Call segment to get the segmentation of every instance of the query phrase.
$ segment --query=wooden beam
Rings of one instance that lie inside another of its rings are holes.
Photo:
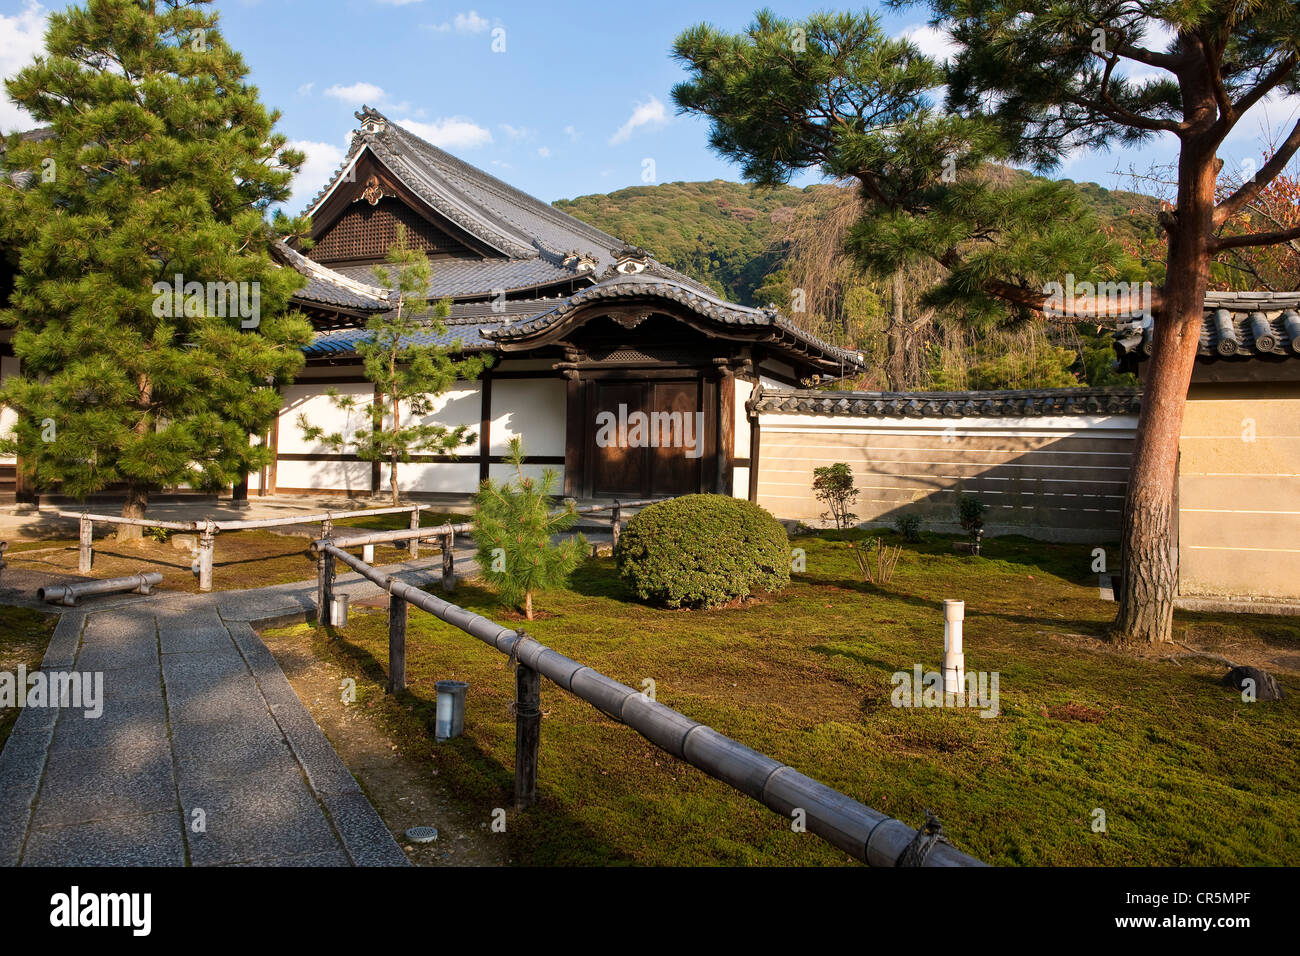
[[[492,372],[484,372],[481,378],[481,405],[479,447],[479,482],[489,479],[490,467],[492,405]]]
[[[564,493],[566,497],[581,497],[583,491],[585,468],[583,451],[585,436],[583,416],[584,408],[584,386],[578,371],[566,369],[563,373],[566,381],[566,417]]]
[[[717,493],[727,495],[732,494],[734,449],[735,387],[735,372],[729,365],[720,366],[721,377],[718,385],[719,393],[719,413],[717,459]]]

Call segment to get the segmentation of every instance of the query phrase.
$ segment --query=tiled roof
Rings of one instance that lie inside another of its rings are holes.
[[[579,274],[540,258],[524,259],[480,259],[451,258],[431,260],[432,272],[428,295],[433,298],[493,295],[502,290],[508,293],[550,286],[567,280],[572,282]],[[349,265],[336,267],[335,271],[350,278],[373,283],[372,266]]]
[[[426,332],[417,333],[402,342],[403,347],[412,346],[435,345],[451,347],[459,343],[459,347],[464,350],[491,349],[493,344],[482,338],[476,325],[453,325],[448,322],[446,332],[438,333],[431,328]],[[369,339],[370,333],[366,328],[347,328],[319,333],[313,342],[302,350],[308,358],[353,355],[358,344]]]
[[[912,393],[799,390],[770,390],[763,387],[750,402],[756,411],[835,416],[920,418],[1019,417],[1137,414],[1140,402],[1139,390],[1126,388],[1094,388]]]
[[[308,283],[294,294],[293,299],[302,304],[316,304],[370,312],[388,310],[390,306],[387,291],[342,274],[312,261],[289,247],[281,241],[277,241],[272,247],[275,258],[285,265],[295,269],[308,278]]]
[[[357,115],[363,127],[354,134],[349,154],[340,173],[363,148],[367,148],[425,202],[472,235],[510,258],[537,258],[539,246],[558,252],[576,250],[593,255],[599,268],[612,265],[622,242],[520,191],[436,147],[372,109],[364,107]],[[337,174],[307,208],[311,213],[333,187]]]
[[[368,150],[428,206],[498,253],[501,258],[456,258],[435,260],[430,297],[464,297],[542,288],[582,279],[593,282],[611,276],[627,244],[565,213],[452,156],[368,107],[356,114],[362,127],[354,133],[348,156],[325,187],[310,203],[307,213],[314,213],[363,150]],[[645,271],[706,292],[705,287],[645,255]],[[371,282],[370,266],[346,266],[339,271]]]
[[[777,329],[798,343],[856,368],[861,365],[857,353],[839,348],[801,329],[774,309],[757,309],[734,304],[676,281],[643,275],[628,275],[606,280],[559,301],[555,306],[523,322],[517,322],[489,334],[491,338],[500,341],[521,340],[542,333],[579,307],[596,301],[646,297],[672,300],[689,308],[701,317],[725,325]]]
[[[1300,293],[1236,292],[1209,292],[1206,296],[1198,354],[1200,360],[1247,360],[1259,358],[1300,357]],[[1115,349],[1121,360],[1142,361],[1150,356],[1153,346],[1153,321],[1149,319],[1121,326],[1115,333]]]
[[[597,301],[653,298],[668,299],[685,305],[702,318],[725,325],[779,330],[794,347],[817,353],[855,368],[861,364],[856,353],[840,349],[799,328],[775,311],[742,307],[667,280],[639,275],[610,279],[561,299],[507,300],[495,306],[493,302],[454,303],[445,322],[451,329],[450,335],[428,339],[444,345],[459,337],[464,348],[496,348],[500,342],[518,342],[543,333],[579,307]],[[337,353],[350,348],[367,334],[363,328],[324,333],[307,351],[310,355],[319,343],[326,352]],[[468,326],[474,327],[466,332],[457,330]]]

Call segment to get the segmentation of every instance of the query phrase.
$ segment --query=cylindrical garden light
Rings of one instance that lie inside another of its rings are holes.
[[[460,736],[464,728],[465,696],[469,685],[465,682],[452,680],[436,681],[435,688],[437,693],[435,735],[438,742]]]

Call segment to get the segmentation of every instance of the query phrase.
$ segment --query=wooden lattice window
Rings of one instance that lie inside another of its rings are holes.
[[[374,261],[383,259],[396,239],[398,224],[406,226],[409,244],[429,255],[464,254],[470,250],[417,214],[395,197],[383,197],[375,206],[366,201],[354,202],[318,240],[311,253],[311,258],[323,263],[336,263],[348,261]]]

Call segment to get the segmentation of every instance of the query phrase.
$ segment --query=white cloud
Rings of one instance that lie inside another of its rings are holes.
[[[365,82],[357,82],[347,86],[333,85],[325,90],[325,95],[333,97],[349,104],[358,105],[365,103],[379,103],[385,98],[384,90],[377,85]]]
[[[295,140],[287,143],[290,148],[303,151],[307,158],[298,174],[293,178],[291,200],[285,205],[290,208],[305,209],[306,205],[327,182],[346,157],[346,150],[331,143]]]
[[[44,52],[44,36],[48,12],[34,0],[29,0],[25,8],[18,14],[11,16],[0,15],[0,78],[9,78],[31,62],[34,57]],[[37,125],[31,116],[10,100],[6,92],[0,87],[0,131],[5,133],[29,129]]]
[[[573,125],[568,125],[564,127],[563,132],[568,136],[571,141],[576,142],[579,138],[580,135]]]
[[[550,155],[550,151],[548,147],[543,146],[538,148],[537,153],[539,157],[544,158],[548,158]]]
[[[452,20],[436,24],[426,24],[424,28],[439,32],[449,32],[453,31],[463,34],[476,34],[484,32],[491,26],[489,20],[480,16],[474,9],[463,13],[457,13]]]
[[[297,94],[300,96],[306,96],[310,95],[314,86],[314,82],[310,82],[300,85],[297,89]]]
[[[429,123],[407,119],[398,121],[398,124],[434,145],[447,149],[464,148],[475,148],[494,142],[489,130],[464,117],[450,117]]]
[[[504,123],[499,126],[507,136],[512,139],[531,139],[534,135],[534,131],[526,127],[517,127]]]
[[[489,21],[478,15],[476,11],[471,10],[466,13],[457,13],[453,19],[453,24],[455,31],[463,33],[480,33],[486,31],[490,26]]]
[[[616,145],[627,141],[638,128],[645,127],[656,127],[664,125],[667,121],[667,116],[664,104],[652,95],[649,100],[644,103],[637,104],[628,120],[610,137],[609,144]]]
[[[925,24],[918,24],[904,29],[900,37],[910,41],[924,54],[940,62],[944,61],[956,54],[958,47],[947,30]]]

